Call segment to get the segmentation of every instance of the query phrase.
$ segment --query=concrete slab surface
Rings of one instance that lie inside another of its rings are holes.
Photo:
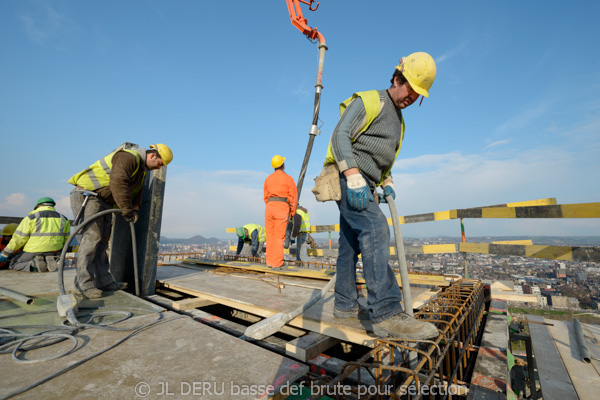
[[[20,364],[12,362],[10,354],[0,354],[0,375],[2,379],[2,391],[4,395],[16,392],[35,382],[51,377],[48,381],[13,398],[18,399],[44,398],[49,399],[96,399],[151,398],[177,398],[230,399],[266,399],[307,372],[308,367],[201,324],[189,317],[166,311],[161,322],[139,332],[121,344],[60,375],[55,376],[60,370],[79,362],[115,344],[127,336],[132,331],[110,331],[98,329],[86,329],[76,334],[77,350],[59,359],[33,364]],[[70,347],[71,343],[67,341],[45,348],[27,352],[26,358],[42,358]],[[135,328],[156,320],[158,314],[152,313],[147,315],[134,317],[117,325]]]
[[[90,319],[90,313],[119,311],[118,315],[101,315],[94,318],[92,323],[106,323],[125,317],[124,311],[131,313],[126,320],[112,325],[125,330],[108,330],[96,328],[85,328],[74,333],[70,339],[44,347],[15,353],[18,362],[13,361],[11,353],[15,346],[10,347],[8,353],[0,354],[0,375],[2,379],[0,398],[29,399],[33,398],[60,399],[97,399],[156,398],[251,399],[267,399],[307,372],[308,367],[286,357],[279,355],[197,322],[192,318],[175,313],[125,292],[106,292],[103,298],[95,300],[79,300],[78,320],[82,322]],[[32,297],[35,301],[29,305],[0,296],[0,327],[8,328],[14,332],[31,334],[63,325],[64,320],[56,313],[57,273],[26,273],[14,271],[0,271],[0,285]],[[67,290],[71,289],[75,270],[66,271],[65,283]],[[154,321],[159,322],[138,331],[134,330]],[[35,362],[62,354],[60,358],[39,362]],[[23,347],[33,347],[34,342],[28,341]]]

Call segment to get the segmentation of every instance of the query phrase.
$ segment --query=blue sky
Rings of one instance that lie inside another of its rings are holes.
[[[173,149],[174,161],[168,168],[162,235],[173,238],[196,236],[228,238],[225,228],[264,222],[263,181],[272,171],[269,160],[277,153],[287,157],[286,171],[297,180],[306,148],[312,116],[318,49],[290,24],[285,0],[263,2],[167,0],[87,1],[4,0],[0,2],[0,126],[3,174],[0,187],[0,216],[21,216],[30,211],[38,197],[53,196],[58,210],[71,217],[68,179],[125,141],[146,145],[163,141]],[[600,3],[551,1],[430,1],[426,2],[323,0],[315,13],[302,6],[309,25],[318,27],[327,41],[320,117],[322,134],[316,138],[300,202],[309,209],[313,224],[337,224],[337,207],[331,203],[317,203],[310,191],[321,167],[331,133],[339,117],[338,104],[356,91],[386,88],[399,57],[424,50],[436,59],[438,73],[429,98],[404,110],[407,129],[402,151],[393,169],[400,216],[553,197],[561,204],[600,202],[600,55],[598,51]],[[574,219],[570,220],[466,220],[466,235],[600,235],[599,220]],[[460,235],[458,220],[404,225],[404,236]]]

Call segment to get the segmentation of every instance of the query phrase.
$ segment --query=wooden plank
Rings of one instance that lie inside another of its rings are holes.
[[[478,351],[471,381],[471,389],[481,388],[481,393],[496,392],[506,392],[508,371],[506,350],[508,344],[507,329],[507,320],[506,315],[489,313],[487,318],[481,343]]]
[[[225,267],[238,269],[241,271],[252,271],[282,276],[314,279],[329,280],[336,273],[334,268],[311,269],[289,266],[283,269],[275,271],[263,264],[240,261],[206,260],[186,259],[185,263],[202,266]],[[450,282],[443,274],[427,274],[409,273],[409,280],[411,284],[416,284],[438,286],[449,286]],[[357,279],[357,284],[363,284],[366,282],[359,272]],[[401,281],[400,274],[396,273],[395,275],[399,285],[401,286]]]
[[[528,324],[531,337],[535,360],[537,368],[544,400],[555,400],[578,399],[577,394],[575,390],[555,344],[555,342],[549,330],[548,326],[540,324]],[[536,322],[546,322],[543,317],[532,315],[527,315],[527,319]]]
[[[175,290],[220,303],[233,308],[264,317],[268,317],[280,312],[289,313],[306,302],[316,291],[299,287],[288,286],[279,295],[276,289],[264,283],[246,280],[244,284],[244,290],[231,290],[240,287],[240,280],[233,276],[218,276],[200,271],[173,266],[160,266],[157,272],[157,278],[160,284]],[[360,321],[356,319],[338,319],[333,316],[333,292],[304,313],[290,322],[289,325],[334,337],[341,340],[368,346],[372,346],[375,336],[366,332],[372,328],[370,321]],[[427,290],[422,288],[415,288],[415,293],[422,291]]]
[[[242,337],[246,328],[245,326],[223,318],[213,315],[201,310],[194,309],[187,311],[179,311],[179,313],[190,316],[196,320],[204,324],[227,333],[236,337]],[[252,342],[269,350],[277,352],[279,354],[285,355],[285,346],[287,341],[274,336],[271,336],[259,341]],[[147,296],[147,299],[168,309],[174,310],[172,301],[159,295]]]
[[[311,332],[306,335],[302,336],[291,341],[286,344],[286,355],[293,357],[301,361],[305,362],[340,342],[340,340],[316,333]]]
[[[587,363],[582,360],[579,347],[574,330],[573,322],[546,319],[545,321],[554,324],[548,327],[567,371],[580,400],[596,400],[598,397],[598,388],[600,388],[600,376],[592,364]]]
[[[236,318],[249,322],[253,324],[264,319],[261,317],[238,310],[233,309],[231,315]],[[293,337],[297,338],[306,335],[308,331],[285,325],[280,330],[280,332]]]
[[[207,306],[215,304],[216,303],[202,298],[192,298],[190,299],[186,299],[174,301],[172,305],[175,310],[189,310]]]

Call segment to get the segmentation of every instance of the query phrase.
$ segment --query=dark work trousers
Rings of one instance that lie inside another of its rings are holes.
[[[109,265],[107,252],[111,233],[113,214],[107,214],[92,221],[77,234],[77,238],[79,243],[79,248],[77,254],[77,271],[76,282],[79,288],[84,291],[91,288],[101,288],[110,284],[115,281],[109,270]],[[82,222],[99,212],[110,209],[107,205],[94,197],[90,197],[83,212]],[[70,193],[70,201],[73,215],[76,215],[81,207],[85,198],[82,193],[74,190]]]
[[[11,260],[10,265],[10,269],[20,271],[31,272],[31,266],[33,259],[37,256],[53,256],[57,257],[60,256],[60,251],[52,251],[48,252],[33,253],[25,252],[20,252]]]

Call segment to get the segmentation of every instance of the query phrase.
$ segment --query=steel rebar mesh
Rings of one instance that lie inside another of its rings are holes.
[[[484,285],[479,281],[462,279],[450,286],[415,313],[415,318],[435,324],[441,334],[433,340],[409,341],[391,338],[375,340],[373,349],[355,362],[349,362],[343,368],[341,373],[329,383],[328,396],[337,399],[419,399],[423,397],[442,399],[465,395],[468,390],[465,382],[468,372],[468,363],[475,359],[473,347],[484,315]],[[369,371],[376,384],[367,385],[363,383],[364,370]],[[349,382],[348,378],[354,371],[358,375],[358,384]],[[316,395],[310,398],[315,400],[320,397]]]

